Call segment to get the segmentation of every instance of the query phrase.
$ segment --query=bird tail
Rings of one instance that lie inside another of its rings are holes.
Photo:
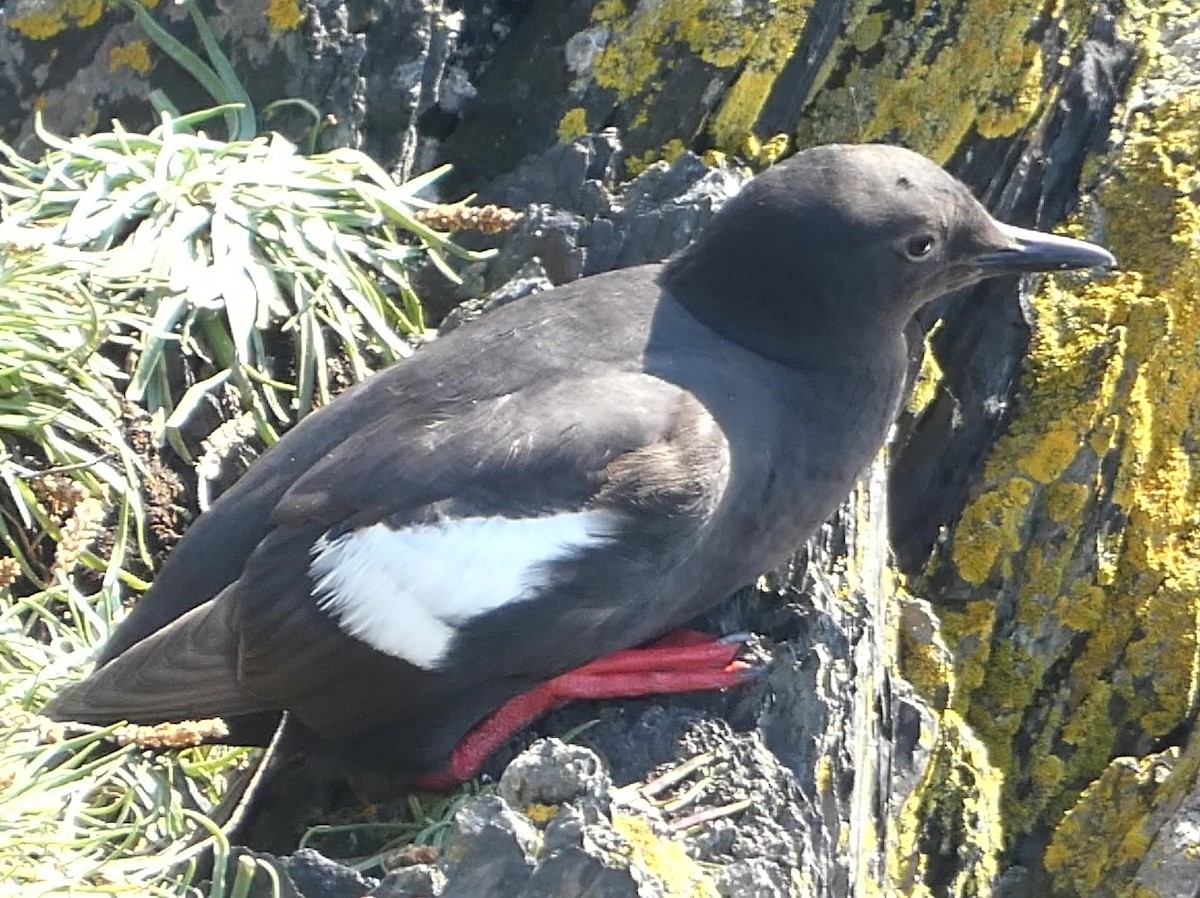
[[[218,597],[190,611],[134,645],[93,672],[87,679],[64,690],[43,709],[42,714],[56,720],[101,725],[125,721],[142,724],[236,716],[276,710],[270,703],[246,693],[236,681],[238,645],[231,618],[234,604]]]

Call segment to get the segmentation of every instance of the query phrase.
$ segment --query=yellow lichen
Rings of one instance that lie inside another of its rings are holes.
[[[835,773],[833,759],[827,754],[822,754],[817,759],[814,772],[814,781],[818,795],[828,796],[833,794],[834,777]]]
[[[637,176],[659,161],[672,164],[687,151],[686,145],[680,139],[672,139],[659,148],[649,150],[641,154],[632,154],[626,158],[625,165],[626,169],[630,175]]]
[[[1127,887],[1150,846],[1152,833],[1146,830],[1151,814],[1181,792],[1190,789],[1196,770],[1195,748],[1182,758],[1176,748],[1142,758],[1120,757],[1108,764],[1098,779],[1084,790],[1076,804],[1059,823],[1044,856],[1045,867],[1052,876],[1056,893],[1085,896],[1133,894]]]
[[[778,134],[766,141],[759,139],[757,135],[751,133],[745,137],[740,148],[741,155],[748,161],[762,168],[768,167],[783,157],[787,152],[790,146],[790,137],[786,134]]]
[[[662,159],[669,164],[676,162],[688,149],[681,139],[672,139],[665,144],[662,149]]]
[[[1013,476],[976,498],[964,511],[955,535],[953,550],[955,563],[962,578],[970,583],[981,586],[990,577],[998,562],[1023,546],[1021,530],[1029,511],[1029,503],[1034,494],[1033,484],[1022,476]]]
[[[1115,731],[1112,719],[1112,704],[1113,690],[1110,684],[1101,682],[1094,685],[1086,694],[1081,705],[1071,710],[1070,716],[1061,730],[1062,741],[1074,749],[1069,756],[1070,766],[1076,769],[1082,765],[1092,769],[1102,769],[1110,754]]]
[[[1011,768],[1014,755],[1012,737],[1020,728],[1025,711],[1035,694],[1046,665],[1044,661],[1027,649],[1008,640],[1004,640],[993,646],[990,659],[980,690],[989,697],[988,715],[972,714],[970,722],[989,748],[992,760],[1000,769],[1007,770]]]
[[[990,138],[1009,137],[1030,124],[1048,101],[1045,93],[1043,47],[1036,35],[1036,23],[1045,21],[1046,6],[1038,0],[980,0],[968,3],[931,7],[924,15],[905,11],[868,13],[849,34],[837,64],[846,73],[840,85],[817,96],[800,126],[800,144],[840,141],[874,141],[898,138],[944,163],[973,131]],[[1069,47],[1077,49],[1087,37],[1088,14],[1070,7],[1056,20]]]
[[[679,45],[705,63],[718,69],[739,70],[708,125],[717,148],[726,152],[742,152],[778,76],[798,45],[813,0],[781,0],[766,10],[749,9],[738,15],[732,15],[725,0],[662,0],[653,4],[639,4],[631,10],[623,3],[613,0],[596,5],[591,21],[612,31],[593,72],[597,85],[614,90],[630,112],[633,130],[649,121],[651,107],[665,80],[671,45]],[[693,135],[680,135],[680,139],[690,140]]]
[[[522,814],[533,823],[538,826],[543,826],[557,816],[559,809],[557,805],[539,804],[535,803],[521,808]]]
[[[1069,531],[1065,540],[1057,541],[1047,539],[1029,547],[1024,558],[1024,576],[1018,592],[1021,601],[1017,610],[1017,619],[1022,626],[1035,630],[1044,624],[1048,613],[1055,607],[1055,600],[1062,594],[1068,565],[1077,546],[1076,533]]]
[[[148,73],[151,67],[151,60],[148,45],[144,40],[136,40],[122,46],[115,47],[111,50],[109,64],[110,72],[115,73],[124,68],[143,75]]]
[[[800,37],[807,22],[812,0],[780,0],[774,7],[772,18],[757,31],[743,58],[738,60],[744,67],[728,90],[709,127],[709,131],[718,148],[734,152],[752,132],[778,77],[798,46]]]
[[[642,4],[627,13],[623,4],[601,4],[593,13],[593,22],[610,26],[613,33],[604,51],[596,62],[594,77],[600,86],[616,90],[624,101],[651,91],[656,80],[662,75],[667,56],[661,48],[672,43],[682,43],[686,48],[714,66],[727,67],[736,64],[743,58],[746,42],[753,32],[744,19],[730,15],[722,0],[664,0],[655,4]]]
[[[1163,737],[1188,718],[1196,703],[1198,650],[1197,617],[1200,600],[1194,591],[1196,583],[1189,583],[1184,594],[1170,588],[1154,591],[1139,607],[1135,618],[1136,636],[1126,647],[1126,668],[1134,677],[1130,692],[1141,699],[1138,723],[1150,736]]]
[[[663,893],[670,898],[717,898],[718,893],[713,882],[698,864],[688,856],[682,845],[667,838],[657,835],[645,819],[627,815],[614,815],[613,827],[630,845],[632,863],[658,880],[662,885]]]
[[[1020,460],[1019,468],[1040,483],[1047,484],[1062,476],[1081,448],[1081,436],[1073,425],[1069,423],[1049,429],[1039,438],[1034,449]]]
[[[888,881],[897,894],[981,896],[991,894],[991,886],[997,874],[1003,839],[1000,811],[1000,775],[984,747],[961,718],[951,710],[941,716],[939,732],[923,780],[908,798],[895,821],[895,837],[889,841]],[[951,852],[951,859],[940,854],[941,850]],[[946,840],[947,833],[954,833],[954,841]]]
[[[1053,521],[1060,524],[1078,525],[1079,517],[1091,496],[1091,491],[1086,485],[1068,482],[1058,482],[1053,484],[1046,490],[1045,499],[1047,512]]]
[[[277,31],[292,31],[298,28],[305,18],[306,13],[298,0],[269,0],[266,12],[267,19]]]
[[[956,654],[956,702],[1005,774],[1003,809],[1012,836],[1054,825],[1078,801],[1095,809],[1100,800],[1080,793],[1106,771],[1115,753],[1168,735],[1189,720],[1200,690],[1200,462],[1193,436],[1200,428],[1200,175],[1192,162],[1200,156],[1200,90],[1133,112],[1120,156],[1111,162],[1117,175],[1102,181],[1094,199],[1107,226],[1106,239],[1123,268],[1108,280],[1048,279],[1033,300],[1036,325],[1021,389],[1019,412],[988,458],[975,499],[949,534],[950,555],[960,575],[981,599],[1001,593],[1002,620],[986,622],[981,613],[946,610],[943,629]],[[1056,882],[1068,895],[1086,895],[1092,883],[1128,872],[1123,861],[1145,851],[1141,813],[1131,816],[1087,857],[1087,871],[1067,858],[1084,836],[1064,820],[1046,865],[1061,872]]]
[[[1046,754],[1039,758],[1033,767],[1031,780],[1035,790],[1039,797],[1044,799],[1051,798],[1057,794],[1065,776],[1065,765],[1061,758],[1052,754]]]
[[[626,158],[625,165],[627,171],[630,175],[635,177],[643,172],[658,160],[659,156],[659,150],[650,150],[645,153],[640,155],[631,155]]]
[[[901,673],[919,695],[936,710],[940,711],[949,707],[955,684],[953,657],[941,634],[938,618],[928,604],[909,597],[901,597],[901,621],[899,632],[899,660]]]
[[[581,107],[575,107],[567,111],[560,120],[557,131],[559,142],[568,143],[589,133],[586,110]]]
[[[850,35],[850,42],[857,51],[866,52],[876,45],[883,36],[887,20],[884,14],[876,12],[864,16]]]
[[[1101,623],[1107,611],[1107,594],[1103,588],[1082,583],[1075,583],[1070,594],[1060,597],[1053,610],[1054,616],[1066,626],[1078,632],[1089,633],[1095,630]]]
[[[6,21],[7,26],[30,40],[47,40],[55,37],[71,27],[88,27],[96,23],[103,14],[104,6],[103,0],[59,0],[25,12],[19,12],[8,17]]]
[[[920,369],[909,400],[908,412],[917,417],[929,407],[937,396],[943,377],[943,371],[937,360],[932,343],[942,324],[940,320],[927,333],[924,340],[925,346]]]
[[[989,601],[975,601],[944,608],[941,615],[942,633],[955,657],[956,663],[955,679],[956,691],[951,703],[952,707],[965,707],[971,694],[981,686],[990,660],[992,636],[996,620],[994,603]]]
[[[983,139],[996,139],[1011,136],[1027,125],[1045,99],[1043,58],[1040,46],[1035,43],[1026,43],[1023,47],[1023,59],[1015,65],[1021,73],[1016,90],[1008,94],[992,95],[991,102],[983,107],[975,123],[975,128]]]

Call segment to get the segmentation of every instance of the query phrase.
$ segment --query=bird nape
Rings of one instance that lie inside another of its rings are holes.
[[[888,146],[826,146],[803,151],[754,178],[712,218],[695,241],[669,262],[596,275],[503,307],[423,348],[411,360],[376,374],[294,428],[191,527],[144,596],[100,652],[96,670],[44,709],[52,718],[98,724],[222,717],[235,741],[255,742],[281,713],[306,749],[436,785],[470,778],[496,746],[535,716],[574,697],[619,697],[733,686],[755,673],[737,658],[740,642],[687,633],[664,637],[789,556],[837,506],[883,443],[899,407],[908,368],[904,329],[919,308],[941,295],[994,275],[1115,265],[1112,255],[1095,245],[997,223],[958,181],[918,154]]]

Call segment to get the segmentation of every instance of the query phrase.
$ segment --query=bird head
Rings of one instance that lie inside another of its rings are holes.
[[[829,145],[803,151],[754,178],[712,218],[696,241],[668,264],[663,281],[668,290],[703,319],[736,319],[743,343],[757,333],[771,345],[784,340],[837,340],[849,335],[899,334],[917,310],[940,296],[992,276],[1116,265],[1111,253],[1085,241],[1010,226],[994,219],[964,185],[924,156],[902,148],[882,145]]]

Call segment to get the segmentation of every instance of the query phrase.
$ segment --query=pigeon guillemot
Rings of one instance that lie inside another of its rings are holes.
[[[819,146],[762,172],[714,216],[695,242],[670,261],[597,275],[506,306],[420,350],[413,359],[370,378],[297,426],[191,527],[147,592],[101,652],[97,669],[45,709],[53,718],[92,723],[222,717],[248,742],[282,711],[311,744],[357,763],[442,783],[472,776],[492,748],[533,716],[572,696],[609,697],[730,686],[746,676],[735,641],[688,637],[634,649],[680,626],[788,557],[836,507],[883,443],[899,408],[909,360],[903,333],[916,310],[941,295],[997,274],[1115,265],[1110,253],[1092,244],[1000,224],[952,177],[925,158],[897,147]]]

